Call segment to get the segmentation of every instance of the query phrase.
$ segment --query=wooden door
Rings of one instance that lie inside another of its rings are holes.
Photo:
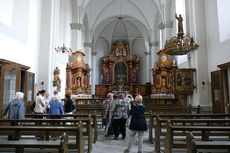
[[[15,95],[16,92],[19,91],[19,85],[20,73],[20,69],[19,65],[14,64],[10,64],[8,65],[2,65],[1,70],[0,94],[0,110],[1,114],[0,115],[2,115],[2,113],[4,106],[8,104],[10,101],[14,99]]]
[[[211,72],[211,78],[212,94],[213,111],[213,113],[222,113],[226,112],[224,110],[225,106],[224,108],[223,93],[223,82],[222,71],[221,70],[217,71]]]
[[[30,113],[30,107],[31,105],[34,101],[34,82],[35,74],[30,72],[26,72],[25,93],[24,92],[25,96],[24,99],[25,103],[25,107],[26,113]]]

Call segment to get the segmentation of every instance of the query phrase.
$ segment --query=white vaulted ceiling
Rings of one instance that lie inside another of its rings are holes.
[[[89,1],[82,1],[81,5],[82,5],[83,10],[82,17],[82,21],[86,13],[88,15],[90,28],[93,31],[100,23],[106,19],[116,16],[121,16],[121,15],[125,16],[129,16],[135,18],[140,21],[145,25],[147,29],[149,29],[154,26],[155,17],[161,17],[161,13],[159,7],[159,3],[153,0],[93,0]]]

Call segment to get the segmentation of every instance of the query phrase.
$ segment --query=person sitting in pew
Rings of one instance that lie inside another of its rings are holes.
[[[17,92],[15,95],[15,99],[14,99],[6,105],[5,109],[4,107],[3,115],[6,116],[7,113],[9,113],[8,116],[9,119],[24,119],[25,117],[25,108],[23,99],[24,97],[24,93],[20,92]],[[14,140],[14,137],[12,136],[8,136],[8,140]],[[9,125],[14,126],[15,126],[15,123],[12,123]]]

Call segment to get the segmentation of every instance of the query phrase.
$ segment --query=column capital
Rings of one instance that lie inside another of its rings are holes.
[[[172,28],[173,26],[173,21],[165,21],[161,22],[158,26],[158,29],[162,30],[167,28],[168,29]]]
[[[81,31],[83,26],[82,25],[81,23],[70,23],[71,30],[76,30]]]
[[[155,41],[153,42],[149,42],[149,46],[151,47],[154,46],[158,46],[159,45],[159,41]]]
[[[173,21],[165,21],[163,22],[165,27],[166,28],[172,28],[173,26]]]
[[[165,29],[164,23],[162,22],[158,25],[158,29],[162,30]]]
[[[84,42],[83,44],[85,48],[89,47],[87,48],[92,48],[93,47],[93,43],[91,42]]]
[[[146,56],[151,55],[151,52],[149,51],[145,51],[144,53]]]
[[[93,56],[96,56],[98,52],[91,52],[92,57]]]

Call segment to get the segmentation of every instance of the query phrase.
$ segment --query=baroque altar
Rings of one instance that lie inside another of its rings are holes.
[[[85,55],[82,51],[78,51],[73,53],[72,52],[73,58],[73,62],[69,64],[67,64],[66,71],[66,88],[65,90],[66,94],[74,95],[83,94],[90,95],[90,88],[91,88],[89,84],[90,78],[90,68],[88,64],[85,64],[83,58]]]
[[[153,82],[152,93],[151,97],[157,99],[162,99],[166,98],[174,100],[177,100],[179,104],[185,107],[187,107],[187,99],[188,95],[193,93],[193,89],[195,88],[194,81],[195,69],[193,68],[179,68],[178,70],[178,67],[174,65],[169,55],[164,52],[166,51],[162,50],[158,53],[159,58],[158,61],[152,71],[153,73]]]
[[[117,40],[119,41],[115,41],[112,45],[112,51],[111,55],[107,56],[104,56],[102,60],[103,70],[103,76],[102,85],[96,85],[95,89],[95,93],[96,97],[106,97],[107,92],[129,92],[130,94],[134,94],[138,92],[139,78],[138,70],[139,68],[139,57],[136,55],[130,55],[130,52],[128,42],[127,42],[123,40]]]

